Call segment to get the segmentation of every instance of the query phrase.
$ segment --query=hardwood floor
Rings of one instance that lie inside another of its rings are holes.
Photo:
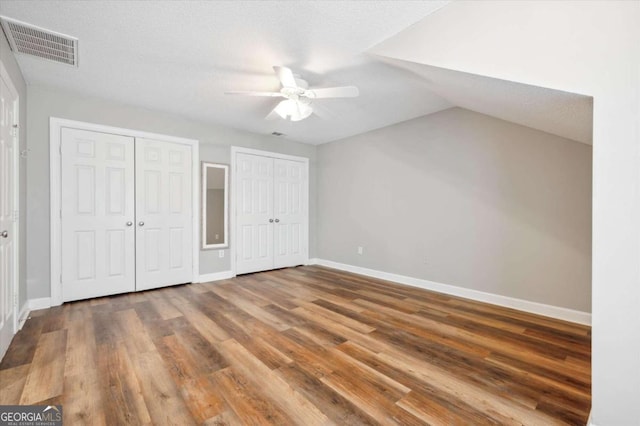
[[[213,283],[188,285],[72,303],[34,313],[16,336],[0,366],[0,404],[63,404],[65,424],[109,425],[132,424],[301,424],[447,424],[524,424],[528,425],[585,424],[590,408],[590,328],[315,266],[309,266],[255,274]]]

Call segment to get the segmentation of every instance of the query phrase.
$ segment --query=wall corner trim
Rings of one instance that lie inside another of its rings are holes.
[[[553,318],[585,325],[591,325],[591,314],[586,312],[509,297],[465,288],[397,274],[390,273],[318,258],[310,259],[309,263],[345,271],[411,286],[446,294],[501,306]]]
[[[235,274],[230,270],[226,271],[211,273],[199,275],[195,283],[200,283],[216,281],[228,279],[235,277]]]
[[[46,297],[44,298],[32,299],[26,300],[20,310],[18,317],[18,325],[17,329],[20,331],[28,319],[31,312],[35,310],[46,309],[51,307],[51,297]]]
[[[28,318],[28,316],[30,312],[29,306],[29,302],[30,301],[26,300],[20,310],[18,316],[18,322],[17,331],[21,330],[24,324]]]

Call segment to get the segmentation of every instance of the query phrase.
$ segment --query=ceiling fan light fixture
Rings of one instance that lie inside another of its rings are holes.
[[[281,118],[285,119],[289,118],[293,121],[300,121],[310,116],[313,111],[310,105],[306,104],[293,100],[289,100],[282,101],[278,104],[274,110]]]

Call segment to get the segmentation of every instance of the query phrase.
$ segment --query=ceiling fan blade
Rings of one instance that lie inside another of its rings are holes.
[[[317,103],[313,104],[313,114],[323,120],[328,120],[336,118],[335,114],[326,108],[324,104],[320,103]]]
[[[305,95],[312,99],[329,98],[337,98],[356,97],[359,95],[359,91],[357,87],[353,86],[345,86],[341,87],[322,88],[307,90]]]
[[[290,68],[278,66],[274,66],[273,68],[281,83],[282,87],[294,88],[298,87],[294,77],[293,73]]]
[[[248,91],[228,91],[224,94],[231,95],[244,95],[248,96],[269,97],[282,97],[282,94],[279,92],[268,92]]]

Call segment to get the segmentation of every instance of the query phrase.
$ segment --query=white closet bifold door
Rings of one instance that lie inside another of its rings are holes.
[[[306,171],[304,163],[281,159],[274,159],[274,267],[278,268],[303,264],[306,259],[305,247],[307,243],[305,233],[305,225],[307,220],[306,197],[305,187],[307,180],[305,175]]]
[[[238,153],[235,158],[235,187],[237,192],[235,196],[236,238],[237,251],[236,264],[236,273],[241,274],[299,265],[305,263],[307,254],[308,190],[307,163],[298,161],[246,153]]]
[[[136,290],[144,290],[174,284],[191,282],[193,278],[192,190],[192,146],[175,143],[136,138],[136,261]]]
[[[135,291],[135,229],[132,225],[134,220],[134,140],[130,137],[73,129],[63,128],[61,143],[61,176],[62,276],[63,300],[68,301],[126,292]]]
[[[273,158],[247,154],[238,154],[236,161],[237,173],[236,173],[238,193],[236,197],[236,224],[237,234],[236,238],[238,256],[236,262],[236,270],[238,274],[274,269],[273,246]]]

